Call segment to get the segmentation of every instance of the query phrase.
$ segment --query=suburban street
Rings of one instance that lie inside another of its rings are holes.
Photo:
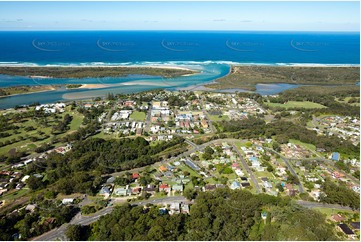
[[[238,149],[235,145],[233,141],[232,143],[231,141],[233,149],[236,151],[241,161],[244,168],[245,168],[249,175],[251,179],[257,190],[257,193],[261,193],[261,189],[252,171],[249,167],[247,163],[244,159],[242,155]]]
[[[283,156],[279,153],[273,150],[274,149],[266,148],[268,150],[271,152],[272,152],[280,156],[280,158],[284,161],[292,175],[294,175],[299,181],[299,185],[298,183],[299,188],[299,192],[302,193],[304,193],[304,189],[302,185],[301,181],[298,176],[296,172],[293,169],[291,165],[288,161],[288,159]]]

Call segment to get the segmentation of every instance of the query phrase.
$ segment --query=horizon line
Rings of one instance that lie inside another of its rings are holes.
[[[19,30],[1,30],[0,28],[0,32],[28,32],[35,31],[44,32],[49,31],[53,32],[70,31],[115,31],[124,32],[129,31],[133,32],[140,31],[149,32],[162,31],[167,32],[165,31],[174,32],[197,32],[195,31],[202,32],[328,32],[332,33],[338,32],[343,33],[341,32],[354,33],[360,33],[360,30],[205,30],[201,29],[197,30],[178,30],[166,29],[168,30],[156,29],[149,30],[143,29],[130,30],[120,29],[67,29],[62,29],[56,30],[48,29],[33,29],[29,30],[25,29]]]

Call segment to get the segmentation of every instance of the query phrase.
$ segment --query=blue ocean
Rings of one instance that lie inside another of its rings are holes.
[[[129,93],[161,88],[177,89],[207,83],[227,74],[231,64],[294,65],[360,65],[360,34],[355,32],[271,32],[189,31],[43,31],[36,32],[24,31],[12,32],[3,30],[0,34],[0,66],[102,66],[106,65],[137,66],[176,66],[198,70],[199,74],[170,79],[165,79],[160,77],[138,76],[131,76],[119,78],[55,79],[20,77],[0,76],[0,87],[19,85],[66,84],[70,83],[93,84],[111,84],[112,88],[72,90],[61,89],[51,92],[13,96],[0,99],[0,108],[7,108],[16,105],[29,104],[35,101],[42,103],[101,96],[108,92],[119,93]]]

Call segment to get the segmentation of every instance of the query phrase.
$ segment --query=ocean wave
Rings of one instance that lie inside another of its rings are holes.
[[[52,67],[75,67],[114,66],[127,66],[131,67],[144,66],[178,66],[198,69],[203,67],[207,65],[217,64],[222,65],[229,65],[227,66],[236,65],[254,65],[277,66],[300,66],[339,67],[359,67],[361,64],[344,64],[312,63],[274,63],[252,62],[239,62],[223,60],[209,60],[205,61],[158,61],[152,62],[148,61],[132,62],[121,62],[117,63],[109,62],[92,62],[70,63],[50,63],[46,64],[42,63],[24,62],[8,61],[10,62],[0,62],[0,66],[19,67],[33,67],[37,66]]]

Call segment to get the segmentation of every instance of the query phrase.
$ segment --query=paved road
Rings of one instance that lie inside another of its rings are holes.
[[[353,209],[349,207],[343,206],[336,204],[325,204],[316,202],[312,202],[299,200],[295,202],[303,207],[312,208],[323,208],[338,209],[354,211]]]
[[[205,103],[204,98],[202,95],[200,100],[201,102],[202,111],[206,117],[208,121],[209,125],[209,128],[213,131],[211,132],[216,133],[217,131],[217,130],[214,126],[210,118],[209,119],[209,114],[206,109],[205,111],[205,109],[204,106],[205,108]]]
[[[155,204],[159,204],[168,203],[166,204],[178,202],[179,204],[180,202],[187,203],[193,203],[189,201],[183,196],[174,196],[172,197],[168,197],[156,199],[152,199],[141,201],[135,202],[129,203],[133,205],[138,205]]]
[[[237,153],[240,158],[241,161],[243,166],[246,170],[250,176],[251,179],[253,183],[256,187],[257,191],[257,193],[261,193],[261,189],[252,171],[249,167],[247,163],[244,159],[242,155],[238,149],[235,145],[234,142],[229,142],[231,143],[233,148]]]
[[[145,123],[144,130],[145,132],[149,132],[150,128],[151,120],[151,116],[152,106],[150,103],[148,107],[147,114]]]
[[[304,189],[302,185],[301,181],[297,174],[293,169],[291,165],[286,158],[279,153],[275,151],[274,150],[269,148],[264,148],[267,149],[269,151],[274,153],[280,156],[280,158],[284,161],[288,168],[292,175],[293,174],[299,181],[299,185],[298,183],[299,188],[299,192],[302,193],[304,193]]]

